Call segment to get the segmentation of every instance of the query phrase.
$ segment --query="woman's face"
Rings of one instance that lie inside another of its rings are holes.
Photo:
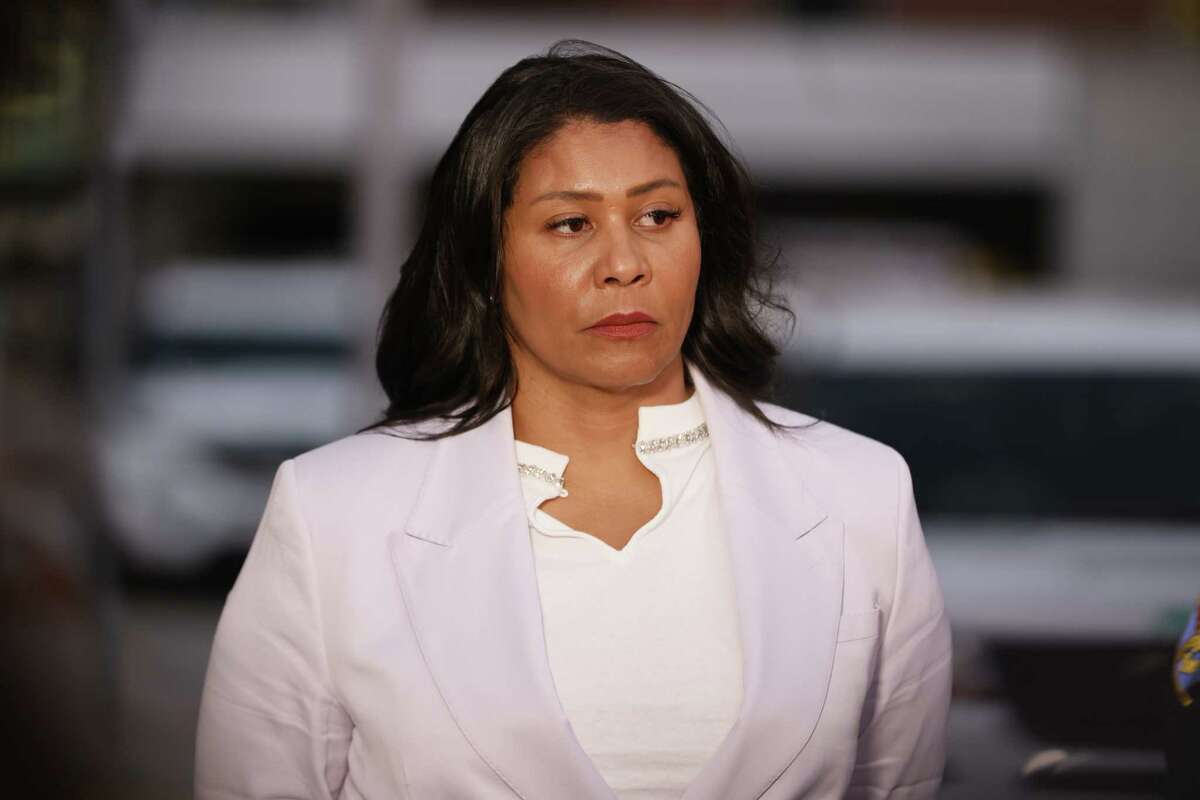
[[[679,355],[692,315],[701,262],[700,240],[693,207],[677,154],[641,122],[600,123],[573,120],[531,151],[521,163],[511,206],[505,214],[502,298],[511,329],[510,344],[520,377],[535,371],[558,379],[608,389],[642,386],[655,380]],[[596,325],[611,314],[644,314],[651,322],[601,326]]]

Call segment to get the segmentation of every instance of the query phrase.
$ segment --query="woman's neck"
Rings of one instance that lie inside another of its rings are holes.
[[[571,380],[556,374],[527,358],[515,358],[518,375],[518,390],[512,404],[514,438],[565,454],[575,460],[579,457],[591,459],[605,454],[633,456],[632,445],[637,436],[640,406],[681,403],[689,398],[691,393],[681,355],[649,383],[617,389],[597,386]]]

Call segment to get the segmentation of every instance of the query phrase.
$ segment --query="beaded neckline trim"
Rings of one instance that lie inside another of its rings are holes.
[[[702,423],[696,427],[679,434],[638,441],[633,445],[636,451],[640,454],[663,452],[685,446],[707,438],[709,433],[706,423]],[[537,479],[557,487],[565,497],[566,492],[564,479],[562,475],[528,463],[517,463],[518,472],[522,475]]]
[[[665,451],[688,445],[707,438],[709,434],[706,422],[701,424],[683,433],[646,440],[639,440],[634,445],[635,450],[640,454]]]
[[[562,475],[531,464],[523,463],[517,464],[519,474],[531,477],[556,486],[561,491],[565,491],[565,483]]]

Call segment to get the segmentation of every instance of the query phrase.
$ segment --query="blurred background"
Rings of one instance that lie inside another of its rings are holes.
[[[0,5],[0,608],[0,735],[13,797],[190,798],[195,717],[212,634],[281,460],[365,426],[385,405],[370,368],[377,316],[412,237],[432,167],[471,105],[502,68],[567,36],[616,47],[700,97],[719,117],[757,180],[766,242],[780,251],[780,285],[798,316],[783,359],[779,401],[895,445],[909,460],[929,545],[942,579],[956,638],[956,685],[944,798],[1158,797],[1163,787],[1162,743],[1171,650],[1200,586],[1200,0],[723,0],[486,4],[369,0],[10,0]]]

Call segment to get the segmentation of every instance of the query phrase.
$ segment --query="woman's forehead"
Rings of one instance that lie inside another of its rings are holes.
[[[603,193],[616,192],[623,193],[631,187],[662,178],[673,178],[682,186],[682,170],[676,153],[645,123],[633,119],[615,123],[603,123],[591,121],[573,121],[566,123],[531,151],[521,163],[517,184],[517,194],[521,196],[558,190],[588,190]]]

